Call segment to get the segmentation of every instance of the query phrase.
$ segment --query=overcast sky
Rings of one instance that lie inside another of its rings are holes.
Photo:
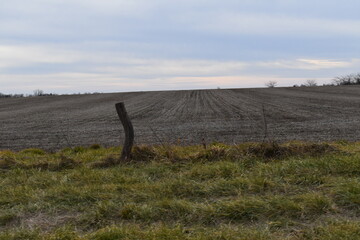
[[[270,80],[276,80],[279,86],[290,86],[303,83],[308,79],[316,79],[319,84],[331,82],[332,77],[360,71],[360,0],[221,0],[26,0],[0,0],[0,93],[32,93],[34,89],[41,89],[46,92],[61,93],[90,92],[113,92],[182,89],[264,87],[264,83]]]

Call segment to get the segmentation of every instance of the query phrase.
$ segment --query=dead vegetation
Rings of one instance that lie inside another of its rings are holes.
[[[242,151],[245,153],[245,154],[261,158],[270,159],[282,158],[296,156],[308,156],[317,157],[325,155],[325,154],[338,153],[341,151],[333,146],[329,144],[325,143],[295,143],[281,144],[274,142],[266,142],[264,143],[252,144]]]
[[[141,161],[150,161],[155,159],[157,155],[157,153],[155,149],[155,147],[146,145],[136,145],[138,146],[134,146],[131,153],[131,160],[134,161],[138,162]]]
[[[226,147],[219,145],[213,145],[206,149],[195,154],[191,156],[191,159],[196,161],[200,160],[209,161],[216,161],[225,157],[228,153],[228,151]]]
[[[35,160],[30,162],[25,159],[16,159],[15,154],[9,151],[2,152],[0,156],[0,169],[7,170],[16,168],[25,169],[33,169],[53,171],[60,171],[75,168],[85,164],[93,168],[107,168],[116,166],[120,164],[136,163],[137,162],[168,161],[174,163],[191,161],[196,162],[212,162],[226,159],[234,161],[241,161],[244,159],[250,159],[254,158],[266,161],[273,159],[281,159],[293,157],[320,157],[328,154],[347,153],[338,148],[335,144],[322,143],[291,142],[282,144],[274,142],[265,142],[261,143],[246,143],[232,146],[218,143],[211,144],[205,149],[201,145],[189,148],[172,145],[158,145],[160,146],[138,145],[134,146],[129,160],[125,161],[121,161],[119,154],[112,153],[94,162],[86,163],[65,155],[66,153],[77,154],[85,154],[95,149],[79,147],[62,151],[60,155],[55,157],[50,162],[45,153],[37,154],[43,151],[34,149],[30,151],[21,151],[20,154],[33,154]],[[95,150],[101,149],[97,147]]]
[[[120,162],[120,156],[119,156],[112,154],[104,158],[99,161],[97,161],[91,164],[92,167],[95,168],[106,168],[113,167],[119,164]]]

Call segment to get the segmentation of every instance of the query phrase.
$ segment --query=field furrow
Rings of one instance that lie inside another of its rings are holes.
[[[223,89],[201,90],[144,92],[74,95],[0,99],[0,149],[10,149],[15,150],[34,147],[52,150],[79,145],[87,145],[98,143],[107,146],[120,145],[123,140],[123,131],[114,107],[115,103],[124,101],[135,129],[135,140],[137,144],[199,144],[204,140],[210,142],[216,141],[230,143],[235,143],[251,141],[262,141],[264,136],[277,141],[302,140],[313,141],[346,140],[359,140],[360,132],[360,86],[342,86],[340,87],[316,87],[257,89]]]

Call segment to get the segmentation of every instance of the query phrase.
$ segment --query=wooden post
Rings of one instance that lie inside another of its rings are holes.
[[[204,136],[202,139],[202,144],[204,149],[206,150],[207,148],[206,142]]]
[[[116,110],[124,129],[125,133],[125,139],[124,143],[120,160],[125,161],[130,160],[131,150],[133,145],[134,139],[134,133],[133,126],[129,118],[123,102],[122,102],[115,104],[115,106]]]

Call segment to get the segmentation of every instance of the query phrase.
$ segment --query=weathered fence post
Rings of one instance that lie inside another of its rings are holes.
[[[125,133],[125,139],[124,143],[120,160],[125,161],[130,159],[131,150],[133,145],[134,139],[134,133],[133,126],[130,120],[126,111],[125,106],[123,102],[122,102],[115,104],[115,106],[116,110],[124,129]]]

